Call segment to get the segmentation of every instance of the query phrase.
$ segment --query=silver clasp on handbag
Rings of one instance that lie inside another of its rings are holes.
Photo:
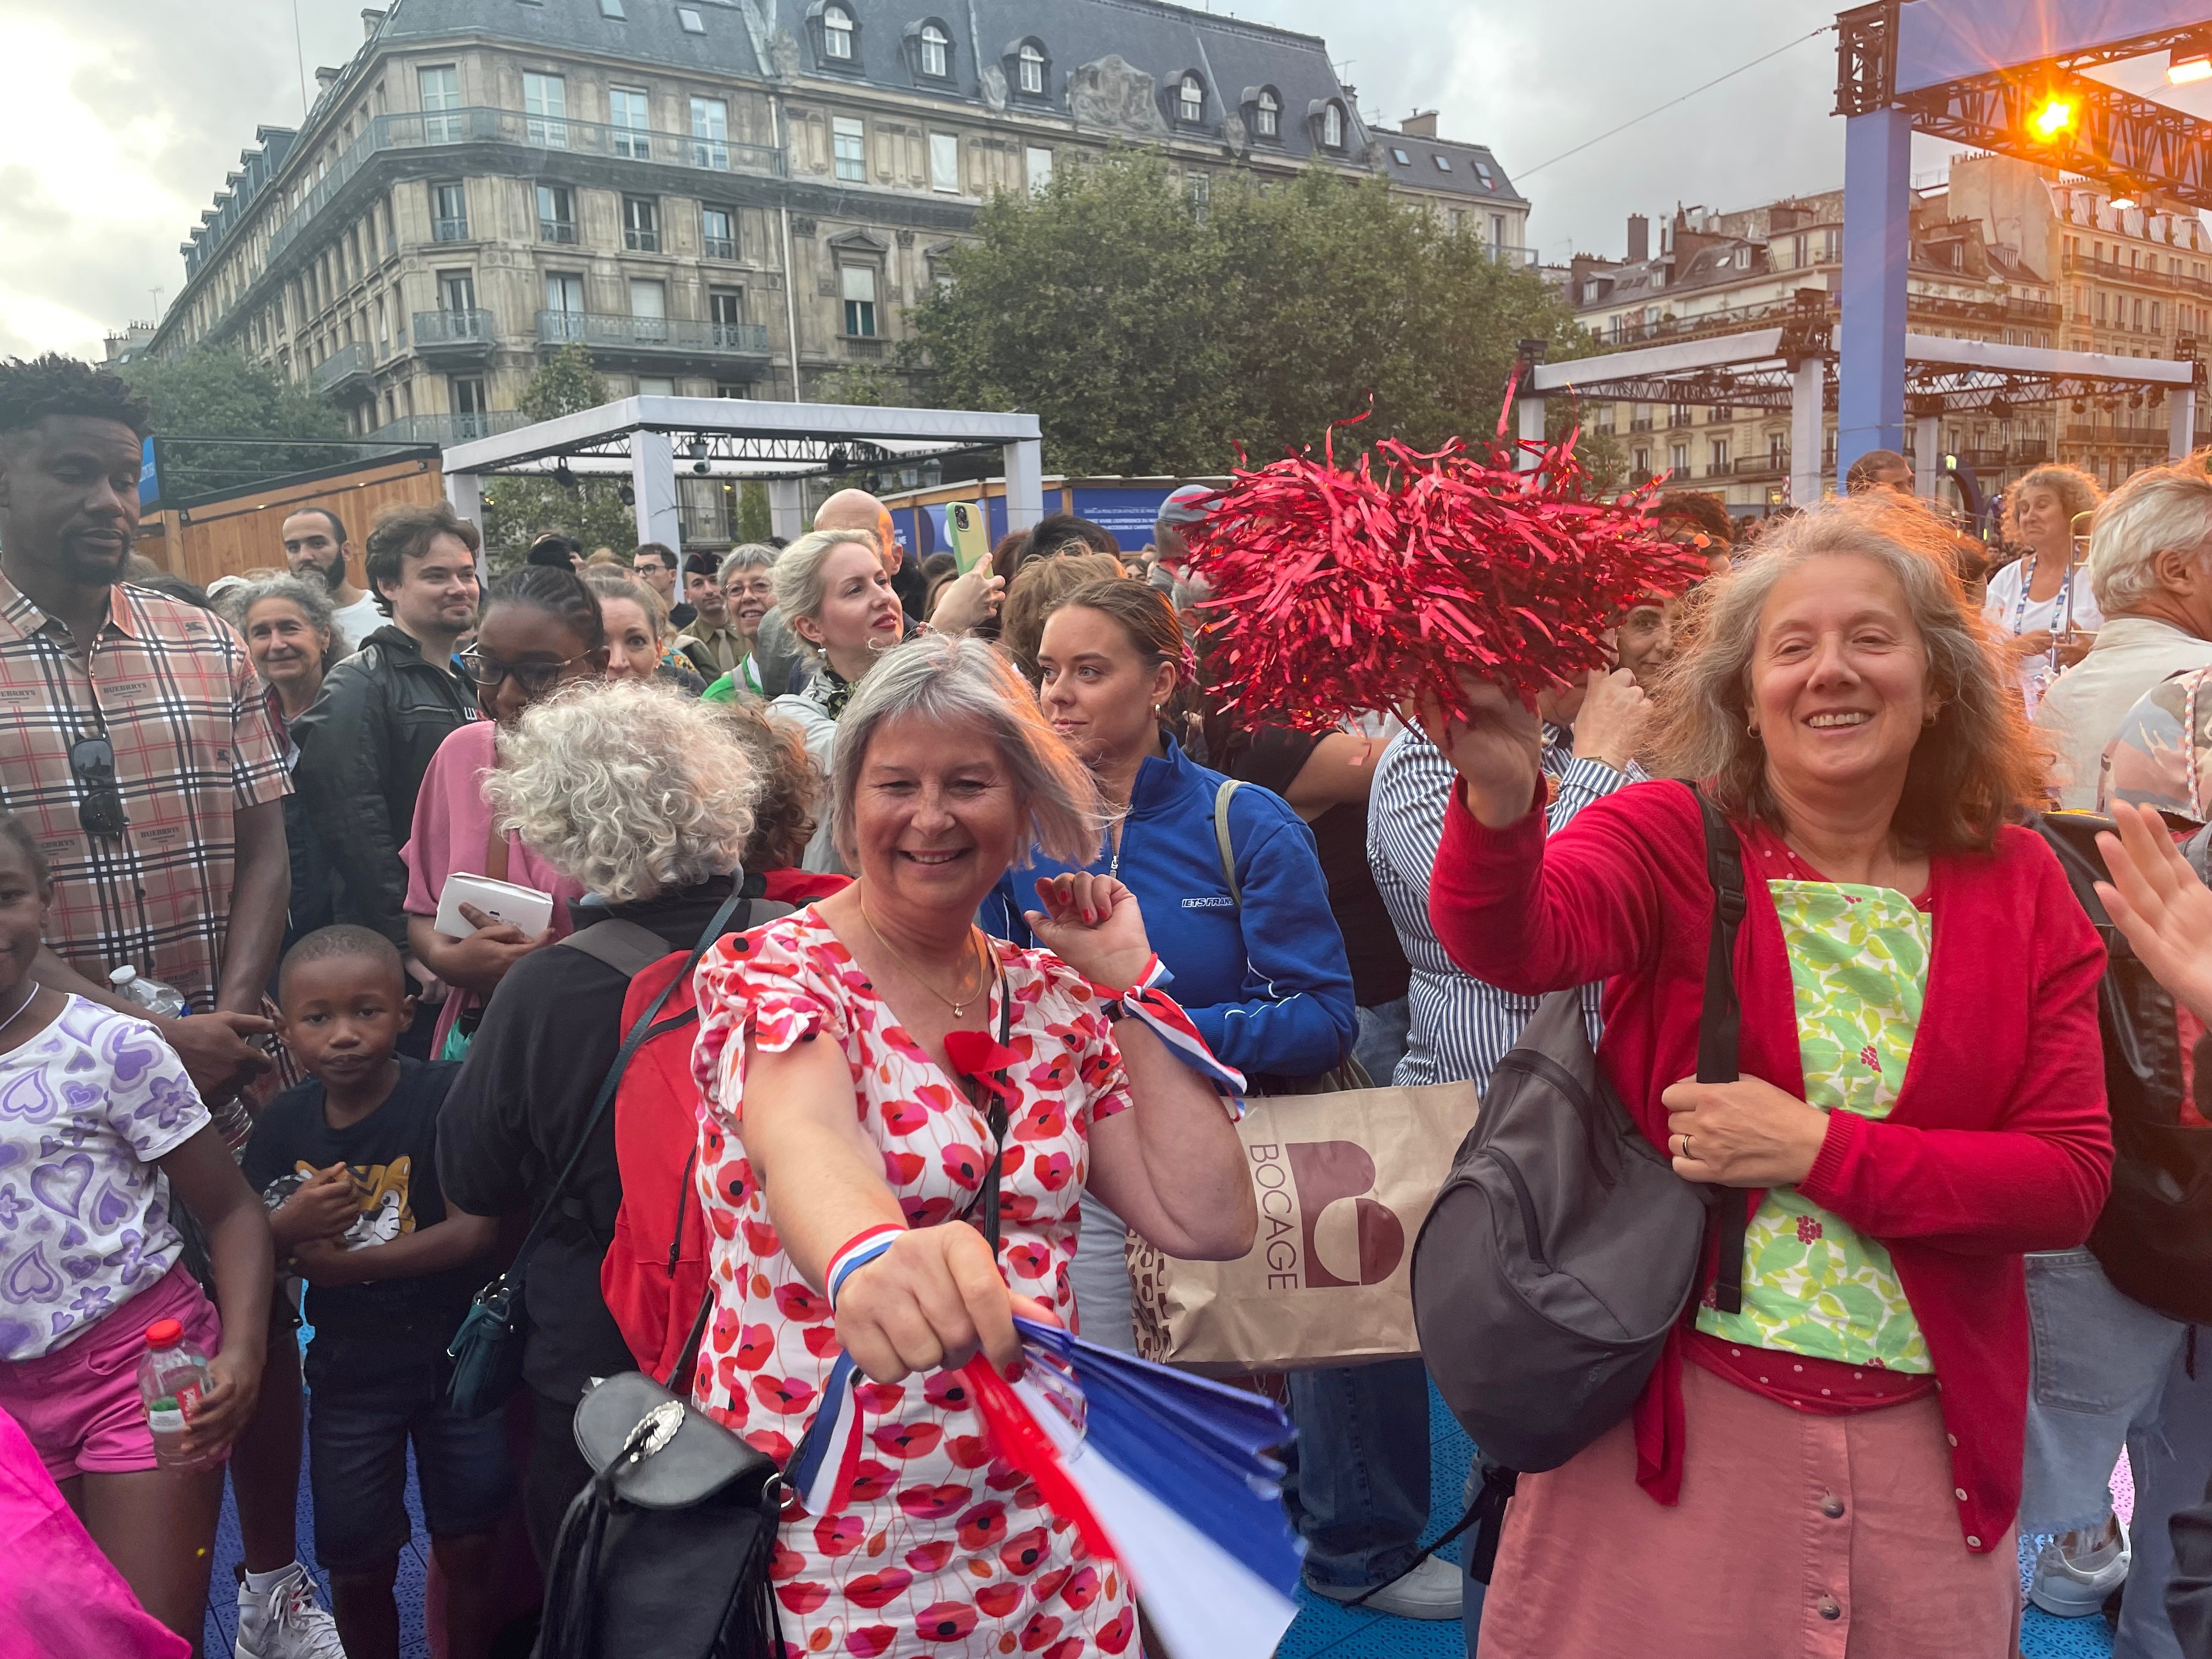
[[[666,1447],[678,1431],[688,1412],[681,1401],[672,1398],[659,1403],[631,1429],[610,1467],[624,1467],[642,1462]]]

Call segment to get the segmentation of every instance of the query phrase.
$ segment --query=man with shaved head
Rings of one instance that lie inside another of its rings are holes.
[[[817,512],[813,526],[817,531],[846,530],[863,532],[875,538],[886,574],[909,617],[921,621],[920,606],[925,586],[918,565],[909,562],[897,538],[891,512],[872,494],[856,489],[845,489],[832,495]]]

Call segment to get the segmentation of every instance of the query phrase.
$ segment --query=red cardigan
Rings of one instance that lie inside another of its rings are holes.
[[[1932,948],[1923,1012],[1899,1097],[1886,1120],[1832,1112],[1821,1154],[1798,1190],[1887,1247],[1934,1359],[1967,1545],[1977,1552],[1996,1547],[2015,1517],[2021,1483],[2030,1341],[2021,1252],[2071,1248],[2086,1238],[2108,1191],[2111,1149],[2096,1002],[2106,952],[2051,854],[2031,831],[2006,827],[1992,855],[1947,854],[1931,860]],[[1536,994],[1604,979],[1601,1066],[1655,1147],[1667,1144],[1663,1088],[1694,1073],[1712,907],[1700,813],[1686,787],[1666,781],[1632,787],[1596,802],[1547,842],[1540,810],[1502,831],[1483,827],[1455,787],[1432,872],[1430,920],[1450,957],[1470,975],[1511,992]],[[1804,1097],[1792,977],[1753,836],[1746,838],[1748,911],[1736,942],[1734,969],[1742,1006],[1740,1070]],[[1675,1501],[1680,1476],[1680,1328],[1636,1414],[1641,1482],[1662,1504]]]

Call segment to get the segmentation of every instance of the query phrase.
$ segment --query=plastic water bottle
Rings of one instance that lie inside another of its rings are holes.
[[[140,975],[135,967],[127,963],[111,971],[110,986],[118,995],[161,1018],[182,1018],[191,1012],[187,1000],[177,988]],[[235,1094],[208,1104],[213,1123],[234,1159],[241,1158],[253,1128],[252,1115]]]
[[[156,1322],[146,1329],[146,1349],[137,1365],[137,1379],[158,1462],[165,1468],[197,1469],[210,1467],[211,1459],[183,1455],[181,1447],[189,1413],[211,1384],[205,1358],[185,1343],[180,1322],[172,1318]]]
[[[184,1018],[188,1012],[188,1004],[182,993],[174,988],[142,976],[135,966],[125,964],[112,970],[109,976],[111,987],[117,994],[162,1018]]]

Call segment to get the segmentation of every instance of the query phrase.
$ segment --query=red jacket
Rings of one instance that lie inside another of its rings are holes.
[[[1932,948],[1924,1007],[1900,1094],[1886,1120],[1833,1112],[1820,1155],[1799,1191],[1886,1245],[1931,1351],[1969,1548],[1993,1548],[2012,1524],[2021,1492],[2030,1342],[2021,1252],[2075,1247],[2087,1237],[2108,1191],[2111,1149],[2096,1005],[2106,952],[2051,852],[2027,830],[2006,827],[1992,855],[1944,854],[1931,860]],[[1602,799],[1547,843],[1540,810],[1500,832],[1480,826],[1455,787],[1432,873],[1430,919],[1448,954],[1471,975],[1530,995],[1605,979],[1601,1066],[1654,1146],[1666,1146],[1665,1086],[1693,1075],[1712,908],[1700,812],[1685,786],[1655,782]],[[1748,911],[1736,942],[1734,972],[1742,1006],[1740,1070],[1803,1097],[1793,985],[1779,923],[1759,871],[1761,835],[1745,836]],[[1636,1414],[1641,1482],[1662,1504],[1675,1500],[1680,1468],[1680,1329]]]

